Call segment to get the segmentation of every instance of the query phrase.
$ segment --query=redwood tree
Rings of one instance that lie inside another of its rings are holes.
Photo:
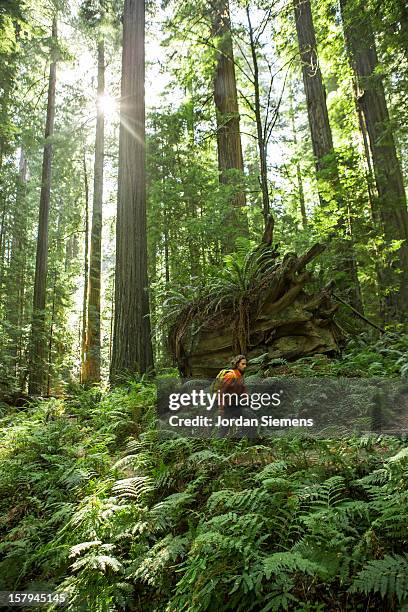
[[[89,281],[89,188],[87,167],[85,149],[83,155],[84,192],[85,209],[84,228],[84,285],[82,303],[82,318],[81,341],[81,383],[82,379],[85,357],[86,342],[87,322],[88,285]]]
[[[406,315],[408,311],[408,225],[407,204],[400,162],[397,155],[394,137],[390,121],[385,92],[378,59],[374,35],[369,15],[360,2],[352,3],[347,0],[341,0],[341,6],[345,33],[351,64],[356,76],[357,84],[357,102],[364,120],[362,127],[367,132],[371,157],[371,162],[376,184],[377,196],[374,200],[374,221],[379,219],[382,227],[379,228],[385,239],[381,264],[382,272],[379,276],[382,298],[382,317],[386,320],[392,320]],[[393,240],[401,241],[401,246],[394,252],[391,244]]]
[[[235,238],[240,235],[248,235],[248,226],[246,214],[242,209],[246,203],[245,191],[242,183],[243,179],[243,161],[236,79],[229,6],[228,0],[213,0],[210,4],[212,34],[216,48],[216,63],[213,80],[214,94],[214,101],[216,109],[218,165],[221,184],[231,185],[232,193],[227,211],[227,228],[224,251],[233,250]]]
[[[315,158],[319,197],[322,208],[327,207],[333,195],[340,213],[340,217],[335,229],[338,236],[338,262],[336,266],[344,275],[341,284],[342,289],[347,290],[351,304],[357,309],[362,310],[361,294],[358,279],[356,262],[352,245],[352,237],[348,228],[347,216],[341,193],[341,186],[338,168],[334,148],[326,101],[326,93],[318,60],[316,38],[310,2],[309,0],[294,0],[294,7],[297,35],[302,66],[302,73],[307,105],[308,118],[313,150]]]
[[[100,316],[101,304],[101,259],[102,225],[103,187],[104,163],[104,114],[101,100],[105,90],[105,73],[104,42],[102,38],[98,42],[98,74],[97,97],[97,115],[95,145],[93,202],[90,250],[90,259],[88,293],[88,303],[86,335],[81,381],[85,383],[100,382],[100,363],[101,341]]]
[[[111,381],[117,380],[122,373],[139,371],[144,373],[153,366],[153,357],[150,327],[147,264],[146,201],[145,136],[145,0],[125,0],[123,19],[123,40],[122,63],[119,152],[118,199],[116,234],[116,259],[115,312],[111,370]]]

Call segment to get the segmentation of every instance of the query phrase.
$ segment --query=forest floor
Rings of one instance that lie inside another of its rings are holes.
[[[318,439],[292,434],[265,440],[209,440],[188,438],[160,439],[155,423],[156,381],[130,380],[127,385],[110,391],[77,389],[69,398],[36,401],[21,409],[3,405],[0,424],[1,445],[0,456],[0,590],[54,590],[67,595],[67,610],[189,611],[350,610],[408,610],[408,450],[406,436],[369,434],[339,439]],[[350,348],[346,360],[354,372],[384,369],[382,375],[397,376],[405,362],[388,346],[382,354],[376,346]],[[294,363],[288,374],[308,376],[323,368],[345,372],[346,364],[340,360],[329,364],[321,358]]]

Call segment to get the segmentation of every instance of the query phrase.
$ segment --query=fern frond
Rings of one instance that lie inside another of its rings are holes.
[[[171,562],[175,562],[178,559],[183,559],[186,553],[189,540],[186,536],[174,536],[169,534],[148,550],[147,554],[139,560],[139,566],[130,576],[152,586],[157,586],[163,581],[166,569]]]
[[[404,447],[406,448],[403,448],[397,453],[393,456],[387,459],[387,463],[389,463],[404,462],[408,464],[408,447]]]
[[[118,497],[128,497],[136,499],[140,499],[146,496],[154,488],[153,481],[150,477],[139,476],[118,480],[114,485],[112,490]]]
[[[207,502],[207,507],[209,512],[213,512],[223,510],[231,510],[245,512],[253,512],[257,509],[259,509],[266,505],[270,502],[270,496],[267,491],[260,489],[246,489],[242,491],[222,490],[212,493]]]
[[[341,476],[333,476],[322,483],[312,486],[305,487],[299,494],[301,501],[305,503],[309,509],[314,509],[317,511],[322,508],[326,507],[326,508],[335,506],[349,499],[344,495],[345,487],[345,479]]]
[[[382,598],[396,596],[399,603],[406,603],[408,598],[408,554],[402,555],[387,555],[382,559],[369,561],[358,574],[349,590],[352,593],[360,592],[367,595],[370,593],[379,593]]]
[[[113,572],[118,572],[122,570],[123,566],[121,562],[113,556],[107,555],[103,555],[89,554],[79,559],[73,563],[71,567],[73,571],[84,570],[84,569],[91,570],[98,570],[104,573],[110,568]]]
[[[186,511],[186,506],[194,501],[195,495],[190,493],[183,492],[179,493],[176,493],[169,496],[162,501],[154,505],[149,512],[152,521],[153,529],[156,531],[160,531],[168,528],[176,524],[181,513]]]
[[[103,543],[99,540],[93,540],[95,541],[83,542],[72,547],[71,548],[69,553],[69,557],[73,557],[77,556],[83,552],[83,551],[88,550],[91,548],[101,545]]]
[[[327,573],[324,567],[303,557],[297,552],[292,552],[283,552],[275,553],[265,558],[263,562],[266,579],[270,579],[272,575],[277,575],[283,572],[291,574],[299,572],[311,576],[318,575],[324,577]]]

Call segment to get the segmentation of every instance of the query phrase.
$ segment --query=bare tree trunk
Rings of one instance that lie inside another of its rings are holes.
[[[305,229],[307,226],[307,218],[304,193],[303,182],[300,164],[297,158],[296,165],[296,174],[298,186],[298,190],[299,204],[303,228]],[[296,152],[296,158],[298,154],[297,147],[298,149],[298,142],[296,126],[295,121],[295,116],[293,104],[293,92],[291,87],[290,92],[290,115],[292,132],[293,140],[295,146]]]
[[[4,271],[5,267],[4,263],[6,250],[7,232],[7,221],[6,217],[7,209],[7,199],[4,197],[3,206],[0,223],[1,224],[0,235],[0,297],[3,293]]]
[[[41,394],[44,390],[46,370],[46,347],[45,320],[46,290],[48,255],[48,234],[51,182],[52,150],[52,138],[54,129],[55,107],[56,71],[57,21],[54,16],[52,27],[52,42],[48,94],[47,112],[45,132],[45,142],[43,156],[42,175],[39,216],[36,261],[34,288],[31,336],[31,346],[29,384],[29,393],[34,394]]]
[[[164,211],[165,224],[164,233],[164,251],[165,273],[165,277],[166,287],[168,287],[170,280],[170,264],[169,241],[169,230],[166,211],[166,208]]]
[[[83,160],[84,182],[85,210],[85,216],[84,231],[85,235],[84,244],[84,288],[82,310],[82,319],[81,348],[81,364],[80,379],[83,383],[83,370],[85,358],[85,350],[87,322],[87,306],[88,290],[89,268],[88,270],[89,263],[88,259],[89,249],[89,187],[85,152],[84,150]]]
[[[353,78],[353,87],[356,111],[358,116],[359,126],[361,133],[366,165],[366,176],[368,197],[373,227],[376,234],[381,226],[381,220],[378,209],[378,200],[376,192],[375,179],[372,165],[372,161],[366,126],[363,113],[361,107],[358,102],[358,86],[356,80]],[[385,321],[385,307],[384,300],[381,294],[382,288],[386,285],[379,246],[374,244],[373,250],[374,252],[375,266],[377,281],[377,289],[378,311],[383,322]]]
[[[302,65],[302,73],[307,105],[307,109],[313,149],[318,174],[324,171],[338,191],[339,180],[337,165],[333,160],[334,149],[326,102],[326,94],[318,61],[315,33],[310,4],[309,0],[294,0],[295,16],[298,41]],[[319,197],[323,206],[326,202],[323,193],[319,192]]]
[[[113,382],[123,373],[145,372],[153,367],[153,356],[150,327],[147,264],[146,195],[145,144],[145,5],[144,0],[125,0],[123,20],[123,41],[121,95],[121,118],[119,150],[118,203],[117,219],[114,335],[110,378]]]
[[[105,90],[105,73],[104,42],[102,38],[98,43],[98,75],[97,98],[97,116],[95,146],[94,177],[93,203],[91,237],[88,297],[87,327],[82,375],[82,383],[95,383],[100,381],[101,335],[100,323],[101,293],[101,255],[102,231],[103,183],[104,149],[104,115],[101,100]]]
[[[192,282],[196,278],[200,276],[200,258],[199,247],[196,236],[192,232],[188,231],[188,243],[191,267],[190,269]],[[188,191],[189,194],[186,203],[187,215],[191,220],[195,220],[198,218],[197,209],[198,202],[195,190],[192,194],[191,189],[192,185],[190,184]],[[195,142],[194,106],[191,106],[187,119],[187,126],[190,150],[194,152]],[[190,80],[190,88],[191,99],[193,99],[193,94],[192,83]],[[177,149],[178,159],[180,158]]]
[[[220,183],[231,186],[232,192],[226,217],[226,229],[223,247],[225,252],[233,251],[236,237],[248,235],[248,223],[246,213],[242,209],[246,203],[245,191],[242,184],[243,180],[243,159],[240,132],[240,124],[234,59],[229,8],[229,0],[214,0],[210,1],[212,25],[212,36],[216,39],[217,51],[217,60],[213,83],[214,83],[214,99],[216,110],[217,132],[218,165],[220,176]]]
[[[342,272],[341,288],[345,292],[353,307],[361,312],[363,309],[352,237],[342,196],[342,191],[334,149],[326,102],[326,94],[318,61],[316,40],[310,2],[309,0],[294,0],[294,8],[297,34],[302,65],[303,80],[307,103],[308,117],[314,155],[316,162],[316,171],[319,197],[322,208],[327,207],[331,200],[335,199],[341,215],[336,230],[341,236],[336,239],[338,244],[336,268]]]
[[[113,328],[114,316],[115,306],[114,302],[115,294],[115,273],[113,272],[112,284],[111,305],[110,319],[109,344],[109,363],[111,362],[112,356],[113,334]]]
[[[408,220],[406,196],[401,168],[397,153],[389,116],[383,82],[381,76],[373,32],[369,17],[361,4],[357,10],[350,6],[347,0],[342,0],[341,4],[344,28],[351,63],[357,78],[357,100],[363,116],[371,151],[371,158],[378,196],[375,200],[375,217],[380,220],[385,241],[382,251],[382,315],[384,319],[390,321],[407,316],[408,310]],[[392,251],[392,241],[402,241],[400,248]]]
[[[56,293],[57,273],[56,269],[54,275],[53,292],[51,314],[50,330],[49,334],[48,351],[48,357],[47,380],[47,396],[50,396],[51,386],[52,362],[53,337],[55,321],[55,309]]]
[[[24,298],[24,275],[26,264],[26,251],[25,247],[27,207],[26,199],[27,179],[27,162],[23,145],[21,148],[19,164],[19,176],[16,193],[16,202],[12,228],[12,238],[9,269],[8,268],[6,291],[6,319],[9,325],[9,333],[11,341],[10,350],[11,365],[16,382],[18,380],[19,350],[21,346],[22,332],[22,322]]]
[[[257,139],[259,158],[260,174],[259,178],[262,196],[262,209],[264,220],[264,226],[266,227],[270,211],[270,202],[268,182],[267,161],[267,146],[265,129],[262,120],[261,107],[258,59],[252,24],[250,16],[250,10],[247,4],[246,10],[249,33],[253,70],[254,100],[254,110],[257,132]]]

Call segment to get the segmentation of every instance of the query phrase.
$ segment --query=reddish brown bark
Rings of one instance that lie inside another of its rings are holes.
[[[145,372],[153,367],[153,357],[150,327],[147,264],[146,201],[145,140],[145,4],[143,0],[125,0],[123,20],[123,39],[120,125],[117,227],[115,294],[115,313],[111,371],[111,381],[116,380],[126,373]]]
[[[214,99],[216,110],[217,135],[218,166],[221,184],[230,185],[232,190],[226,217],[226,225],[228,229],[225,236],[224,251],[233,250],[236,236],[248,235],[248,223],[245,211],[242,210],[246,203],[245,191],[243,185],[243,173],[244,169],[240,131],[240,124],[233,48],[228,0],[214,0],[210,2],[212,25],[212,32],[217,50],[216,63],[213,82],[214,88]]]

